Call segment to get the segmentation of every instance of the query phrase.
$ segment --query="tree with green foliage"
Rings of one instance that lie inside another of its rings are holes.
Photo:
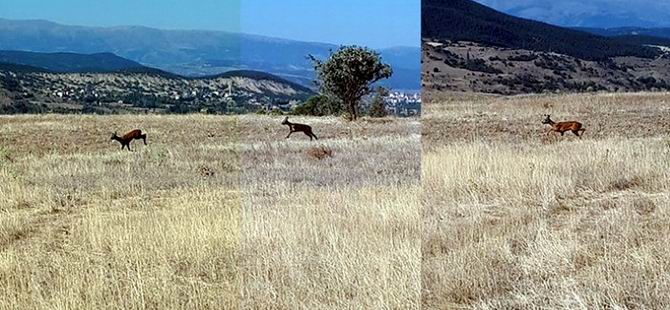
[[[388,113],[386,109],[385,104],[384,98],[388,95],[388,90],[382,87],[378,87],[369,109],[368,114],[371,117],[379,118],[388,116]]]
[[[306,100],[302,105],[296,106],[293,110],[293,114],[298,115],[321,116],[334,115],[338,115],[342,113],[342,105],[339,101],[329,97],[325,95],[315,95]]]
[[[348,110],[351,120],[356,120],[359,115],[359,106],[361,98],[371,93],[371,85],[377,81],[391,77],[393,72],[390,66],[383,63],[379,53],[365,47],[353,46],[342,46],[325,61],[320,60],[311,55],[308,56],[312,60],[316,72],[319,85],[322,93],[339,99]]]

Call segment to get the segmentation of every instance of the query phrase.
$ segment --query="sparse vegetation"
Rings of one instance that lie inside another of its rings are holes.
[[[670,91],[670,72],[664,68],[670,65],[670,59],[648,59],[628,57],[614,58],[597,61],[582,60],[565,55],[524,50],[503,49],[472,43],[468,44],[444,42],[440,48],[433,48],[424,41],[424,67],[429,68],[439,68],[438,73],[432,70],[424,70],[423,81],[426,90],[438,90],[469,91],[510,95],[518,94],[558,92],[639,91]],[[507,58],[509,62],[491,61],[491,57]],[[470,61],[466,60],[470,54]]]

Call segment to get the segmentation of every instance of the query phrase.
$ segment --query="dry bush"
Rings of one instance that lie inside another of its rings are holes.
[[[320,160],[331,157],[333,157],[332,149],[326,146],[320,146],[318,147],[312,147],[307,149],[306,153],[308,158],[310,158]]]

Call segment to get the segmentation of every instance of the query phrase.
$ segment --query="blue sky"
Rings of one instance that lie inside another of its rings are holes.
[[[298,40],[344,44],[360,44],[377,48],[403,45],[419,46],[420,36],[420,0],[258,0],[61,0],[56,1],[34,0],[0,0],[0,18],[15,19],[43,19],[71,25],[98,26],[138,25],[168,29],[192,29],[221,30],[257,34]]]
[[[267,34],[273,36],[320,42],[351,44],[362,44],[377,48],[402,45],[407,46],[420,46],[420,0],[264,0],[243,0],[241,25],[244,32]]]
[[[627,26],[650,27],[670,27],[670,0],[475,0],[478,2],[496,9],[513,15],[542,21],[562,26],[602,27],[602,28]]]

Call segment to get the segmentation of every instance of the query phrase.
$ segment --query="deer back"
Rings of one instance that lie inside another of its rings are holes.
[[[304,124],[292,123],[293,129],[296,131],[311,131],[311,126]]]
[[[555,130],[560,131],[568,131],[577,130],[581,128],[582,124],[578,122],[574,121],[567,121],[563,122],[559,122],[554,124],[553,126]]]
[[[135,130],[133,130],[125,134],[122,138],[122,139],[127,140],[131,140],[140,137],[142,134],[141,130],[137,129]]]

